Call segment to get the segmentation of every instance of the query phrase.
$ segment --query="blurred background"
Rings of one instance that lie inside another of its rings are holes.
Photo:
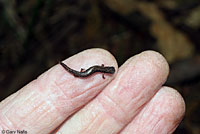
[[[162,53],[169,62],[171,71],[168,79],[165,85],[174,87],[181,93],[185,100],[187,110],[184,119],[174,134],[200,134],[200,0],[106,0],[27,0],[0,0],[0,101],[15,92],[49,68],[58,63],[58,62],[83,50],[96,47],[105,49],[111,52],[116,58],[120,66],[130,57],[145,50],[154,50]]]

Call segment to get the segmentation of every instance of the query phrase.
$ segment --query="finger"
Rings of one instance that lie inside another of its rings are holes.
[[[60,65],[56,65],[43,74],[38,78],[30,83],[26,86],[10,97],[9,97],[0,104],[0,129],[25,130],[30,134],[40,133],[41,134],[50,132],[63,122],[64,120],[79,109],[89,101],[95,96],[113,79],[114,75],[106,75],[106,79],[102,79],[101,73],[96,73],[89,77],[83,78],[78,78],[69,73]],[[100,49],[91,49],[82,52],[64,61],[67,65],[76,70],[80,70],[82,67],[87,68],[94,65],[101,65],[102,63],[108,66],[114,66],[117,70],[117,64],[113,56],[108,52],[104,50]]]
[[[171,134],[176,128],[182,119],[185,112],[185,104],[183,99],[179,93],[175,90],[171,88],[167,87],[162,87],[161,89],[152,99],[142,110],[131,122],[120,134],[150,134],[148,133],[155,134]]]
[[[113,134],[117,133],[131,121],[137,114],[142,108],[152,97],[158,90],[165,81],[167,77],[168,73],[168,65],[165,59],[159,54],[155,52],[151,51],[147,51],[140,54],[130,59],[120,68],[118,73],[116,77],[97,97],[81,110],[77,113],[65,123],[59,131],[60,133],[79,134],[86,134],[90,133],[103,134]]]

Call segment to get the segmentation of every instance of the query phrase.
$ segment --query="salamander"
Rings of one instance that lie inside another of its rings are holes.
[[[67,71],[76,77],[87,77],[97,72],[100,72],[104,74],[102,76],[105,80],[104,73],[113,74],[115,73],[115,68],[112,66],[104,66],[104,65],[103,63],[100,67],[99,65],[92,66],[85,70],[83,69],[82,68],[80,72],[73,69],[72,69],[62,62],[60,62],[60,65]]]

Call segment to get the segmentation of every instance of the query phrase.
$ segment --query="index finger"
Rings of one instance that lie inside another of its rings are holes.
[[[67,118],[72,114],[78,110],[87,103],[94,97],[113,79],[115,75],[105,75],[106,79],[102,79],[101,73],[95,73],[94,75],[84,78],[78,78],[67,72],[61,65],[56,65],[50,69],[40,76],[35,80],[31,82],[20,90],[6,99],[0,103],[0,129],[3,130],[11,129],[14,130],[26,130],[30,134],[34,133],[38,133],[42,134],[51,132],[53,130],[58,126]],[[112,55],[108,52],[102,49],[91,49],[82,52],[71,57],[63,62],[68,65],[72,68],[76,70],[80,70],[82,68],[87,68],[94,65],[99,65],[103,64],[107,66],[114,66],[117,71],[117,65],[116,61]]]

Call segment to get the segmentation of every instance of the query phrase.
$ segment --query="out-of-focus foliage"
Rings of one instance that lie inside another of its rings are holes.
[[[158,51],[164,55],[170,64],[171,70],[167,84],[178,89],[186,101],[187,109],[185,118],[174,134],[200,134],[200,128],[200,76],[200,4],[199,0],[101,0],[97,1],[93,0],[31,0],[27,1],[23,0],[1,0],[0,3],[0,101],[23,86],[43,72],[60,61],[80,51],[88,48],[97,47],[106,49],[113,53],[120,65],[130,57],[142,51],[150,49]]]

